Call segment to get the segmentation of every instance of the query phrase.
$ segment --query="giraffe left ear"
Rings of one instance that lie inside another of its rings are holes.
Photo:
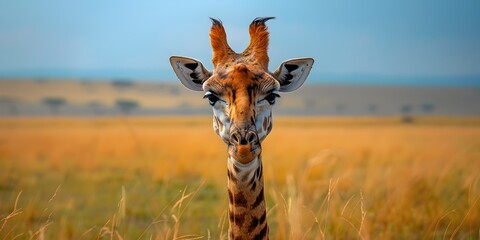
[[[175,73],[183,85],[188,88],[192,90],[199,91],[203,91],[202,85],[204,81],[205,81],[211,76],[211,72],[207,70],[204,66],[201,61],[192,58],[177,56],[171,56],[170,61],[171,65]]]
[[[284,92],[288,92],[293,91],[299,88],[304,82],[309,74],[314,62],[314,58],[300,58],[296,59],[291,59],[284,62],[272,73],[273,77],[280,83],[280,87],[279,91]]]

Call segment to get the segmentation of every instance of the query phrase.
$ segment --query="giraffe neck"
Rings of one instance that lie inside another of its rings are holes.
[[[260,155],[248,164],[242,164],[229,156],[227,167],[229,203],[229,239],[268,239],[268,232],[269,230],[266,218],[266,208],[264,196],[264,190],[263,169]]]

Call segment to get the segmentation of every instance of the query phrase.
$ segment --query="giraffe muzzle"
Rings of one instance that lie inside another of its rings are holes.
[[[237,130],[230,134],[230,143],[237,145],[245,145],[254,143],[258,140],[256,132],[251,130]]]
[[[260,144],[257,133],[254,130],[238,129],[233,130],[230,135],[229,146],[229,154],[242,163],[248,163],[260,154],[261,150]]]

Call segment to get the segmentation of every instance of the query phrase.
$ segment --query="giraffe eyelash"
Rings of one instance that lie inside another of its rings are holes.
[[[274,105],[276,101],[276,98],[280,98],[280,96],[276,91],[272,90],[273,91],[269,91],[265,97],[266,98],[264,98],[257,102],[259,103],[263,101],[267,101],[270,105]]]
[[[213,93],[209,91],[209,92],[206,93],[203,97],[204,99],[207,98],[209,102],[210,105],[212,106],[216,105],[214,104],[220,100],[214,93]]]

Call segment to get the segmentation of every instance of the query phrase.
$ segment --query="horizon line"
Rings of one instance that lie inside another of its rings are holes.
[[[175,82],[176,78],[172,71],[159,69],[130,69],[120,70],[98,69],[27,69],[23,70],[0,70],[0,80],[33,80],[37,79],[48,80],[59,80],[102,81],[125,80],[132,81],[163,82]],[[308,79],[306,83],[311,84],[313,83],[318,84],[358,85],[370,85],[429,86],[445,86],[480,87],[480,74],[474,74],[416,75],[406,76],[408,75],[393,75],[369,73],[313,73]]]

